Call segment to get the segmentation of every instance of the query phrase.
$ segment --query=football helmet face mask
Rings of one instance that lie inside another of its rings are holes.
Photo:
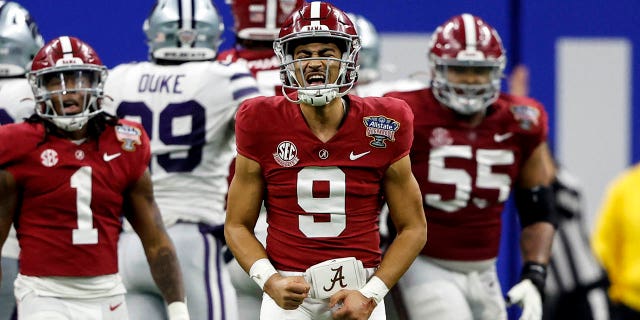
[[[361,47],[359,54],[358,61],[359,68],[358,71],[358,82],[362,84],[372,82],[378,80],[380,77],[379,65],[380,55],[380,41],[378,33],[374,25],[367,19],[360,15],[348,13],[347,14],[355,26],[357,32],[360,39]]]
[[[358,69],[356,63],[360,46],[360,41],[354,26],[346,14],[339,9],[326,2],[315,1],[304,5],[287,18],[282,27],[278,39],[274,41],[274,50],[281,62],[280,74],[283,85],[282,90],[285,97],[295,103],[303,103],[315,106],[325,105],[334,99],[346,95],[353,86],[357,78]],[[294,59],[293,53],[297,46],[310,43],[333,43],[341,50],[341,58],[325,57],[315,57],[300,59]],[[303,67],[311,60],[321,60],[325,66],[324,79],[324,84],[318,84],[316,80],[310,85],[307,80],[307,71]],[[339,70],[334,82],[330,80],[330,66],[339,62]],[[287,90],[298,90],[298,100],[292,100],[287,94]]]
[[[469,14],[462,14],[452,18],[437,28],[432,36],[429,53],[430,66],[432,75],[432,90],[436,98],[443,104],[460,114],[471,115],[483,111],[498,98],[506,60],[505,51],[500,38],[496,30],[480,18]],[[449,72],[453,67],[458,71],[473,67],[475,74],[484,73],[489,80],[485,83],[455,83],[449,80]]]
[[[177,61],[204,61],[214,59],[217,55],[219,47],[222,41],[221,37],[224,30],[224,25],[221,17],[215,5],[209,0],[158,0],[143,25],[143,30],[146,35],[150,58],[154,60]]]
[[[283,22],[295,9],[300,8],[303,4],[305,0],[226,0],[231,7],[234,19],[234,32],[238,38],[243,39],[261,41],[272,41],[277,38]]]
[[[28,75],[28,79],[33,91],[36,101],[35,112],[41,117],[51,122],[59,128],[70,132],[82,129],[91,118],[102,112],[100,105],[100,100],[103,96],[103,88],[107,75],[107,70],[96,53],[89,45],[78,39],[73,37],[62,36],[51,41],[39,50],[31,66],[31,71]]]
[[[0,77],[24,76],[29,69],[31,61],[44,42],[36,24],[27,10],[17,3],[5,1],[0,1]]]

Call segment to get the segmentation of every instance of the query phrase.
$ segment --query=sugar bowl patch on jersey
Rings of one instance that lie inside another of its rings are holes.
[[[122,142],[122,149],[126,151],[132,152],[136,150],[135,144],[140,145],[141,143],[141,137],[142,133],[140,129],[135,127],[124,124],[120,124],[116,126],[115,125],[116,137],[118,141]]]
[[[378,148],[386,148],[385,140],[388,140],[392,142],[395,141],[395,134],[400,127],[400,123],[394,119],[388,118],[384,116],[381,115],[377,116],[371,116],[363,118],[363,123],[366,128],[366,137],[372,137],[373,139],[370,143],[371,146]]]
[[[537,126],[539,123],[540,111],[534,107],[525,105],[517,105],[515,106],[511,106],[510,109],[513,114],[515,119],[519,122],[521,128],[525,130],[530,130],[532,126]]]
[[[278,144],[275,154],[273,152],[273,156],[276,162],[283,167],[291,167],[295,165],[299,162],[299,158],[297,156],[297,148],[293,142],[287,141],[283,141]]]

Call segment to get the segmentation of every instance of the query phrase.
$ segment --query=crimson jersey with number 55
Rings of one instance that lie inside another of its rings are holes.
[[[415,138],[411,152],[412,170],[420,186],[429,227],[428,243],[422,253],[435,258],[458,260],[476,260],[496,258],[499,248],[501,225],[501,215],[504,205],[520,174],[523,165],[535,148],[546,140],[548,128],[546,112],[540,103],[529,98],[501,94],[496,102],[487,108],[485,119],[477,127],[471,127],[460,121],[454,111],[440,104],[434,96],[431,88],[407,92],[393,92],[386,95],[406,100],[415,114],[414,130]]]
[[[66,138],[49,133],[45,141],[44,127],[42,123],[23,123],[0,126],[0,167],[13,174],[21,199],[15,223],[21,247],[20,260],[20,273],[29,276],[97,276],[117,273],[117,242],[122,225],[123,203],[123,193],[143,175],[150,158],[149,141],[141,126],[121,119],[118,126],[107,126],[98,141],[89,140],[79,145]]]
[[[379,237],[377,221],[383,192],[382,181],[386,171],[390,165],[409,153],[413,135],[413,116],[408,106],[403,101],[387,98],[362,98],[348,94],[344,98],[348,103],[347,114],[336,135],[326,142],[319,140],[307,126],[299,106],[290,102],[283,96],[249,99],[243,103],[236,116],[237,153],[259,162],[266,185],[265,205],[267,209],[268,232],[266,249],[270,259],[278,270],[293,271],[304,271],[310,266],[329,259],[352,256],[363,261],[364,267],[377,267],[380,261]]]

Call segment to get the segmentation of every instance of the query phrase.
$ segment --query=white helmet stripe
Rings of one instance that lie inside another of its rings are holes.
[[[266,5],[266,20],[265,27],[268,29],[275,29],[276,27],[276,23],[278,8],[278,0],[267,0]]]
[[[192,0],[181,0],[180,3],[181,8],[180,13],[181,11],[182,29],[185,30],[191,30],[192,28],[193,16],[193,4]]]
[[[465,33],[467,48],[465,49],[474,51],[477,47],[477,41],[476,43],[477,36],[477,32],[474,17],[470,14],[462,14],[462,17],[464,24]]]
[[[62,36],[59,38],[60,42],[63,53],[63,58],[73,58],[72,47],[70,40],[68,36]]]
[[[315,1],[311,3],[311,16],[310,14],[311,21],[311,26],[319,26],[320,24],[319,17],[320,19],[320,8],[321,2],[319,1]]]

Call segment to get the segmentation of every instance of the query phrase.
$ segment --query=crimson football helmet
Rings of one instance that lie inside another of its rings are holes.
[[[305,0],[226,0],[231,7],[234,19],[234,32],[238,38],[243,39],[262,41],[272,41],[277,38],[282,24],[287,17],[296,9],[302,6]]]
[[[286,98],[290,99],[285,90],[298,90],[298,100],[291,100],[296,103],[304,103],[316,106],[325,105],[337,97],[345,96],[353,86],[357,78],[358,69],[356,63],[360,47],[360,41],[354,25],[345,12],[326,2],[315,1],[304,5],[287,18],[281,28],[278,39],[274,41],[274,50],[281,62],[280,73],[283,84],[282,91]],[[297,45],[307,42],[324,42],[335,43],[340,49],[342,53],[341,59],[317,57],[301,59],[293,59],[293,52]],[[301,62],[308,60],[319,60],[326,60],[325,80],[323,85],[310,85],[306,83],[304,72],[301,68]],[[332,60],[340,63],[339,73],[335,82],[329,83],[329,65]],[[302,84],[296,77],[296,70],[302,75]]]
[[[432,89],[436,98],[445,105],[461,114],[470,115],[484,110],[498,98],[506,60],[505,51],[500,38],[496,30],[479,17],[468,14],[461,14],[450,19],[436,29],[431,38],[429,57],[432,76]],[[449,67],[467,67],[479,69],[486,68],[490,76],[490,82],[485,84],[462,84],[449,82],[447,76]]]
[[[0,1],[0,77],[24,76],[28,70],[31,61],[44,42],[36,24],[27,10],[17,3],[8,1]]]
[[[51,122],[61,129],[68,131],[75,131],[84,127],[89,119],[102,112],[99,104],[103,94],[103,88],[107,75],[107,70],[94,50],[86,43],[74,37],[62,36],[51,41],[40,49],[33,60],[28,78],[36,100],[35,112],[41,117]],[[69,103],[65,98],[66,94],[82,93],[83,99],[80,112],[72,114],[66,114],[64,105]],[[58,99],[58,105],[62,107],[59,114],[55,107],[54,99]]]

